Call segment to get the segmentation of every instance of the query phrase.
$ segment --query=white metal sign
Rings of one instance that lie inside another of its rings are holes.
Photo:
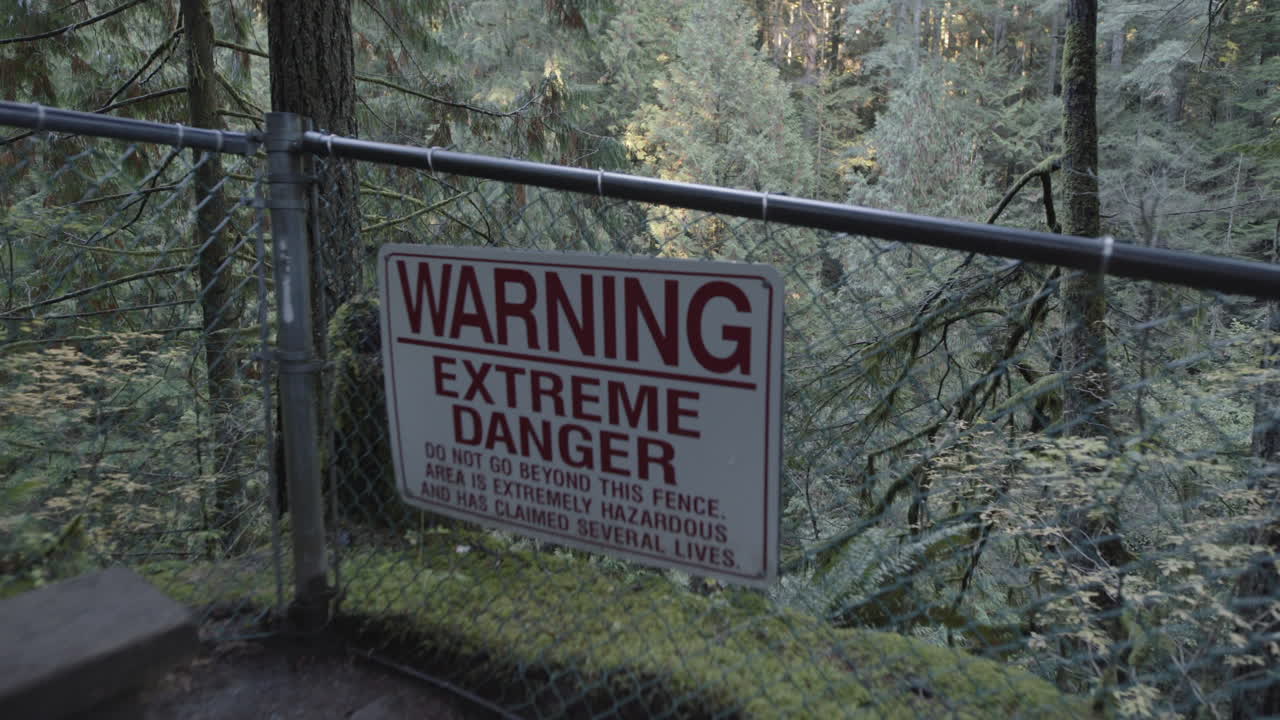
[[[383,358],[393,454],[400,494],[412,506],[550,541],[755,586],[769,585],[776,578],[780,471],[783,286],[777,271],[764,265],[387,244],[379,258]]]

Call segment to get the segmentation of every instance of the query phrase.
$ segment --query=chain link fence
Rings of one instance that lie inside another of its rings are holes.
[[[258,160],[227,155],[215,184],[201,179],[211,156],[62,136],[7,143],[0,169],[0,250],[4,277],[2,544],[6,593],[97,563],[130,563],[200,607],[284,608],[283,578],[316,558],[286,553],[277,521],[299,534],[302,472],[289,472],[290,493],[273,491],[272,473],[285,462],[265,347],[277,347],[282,382],[309,375],[318,429],[290,440],[319,462],[326,574],[340,612],[327,622],[363,654],[473,695],[516,716],[765,717],[1255,717],[1276,709],[1280,447],[1280,315],[1265,264],[1227,267],[1253,274],[1252,285],[1210,272],[1189,280],[1188,267],[1225,268],[1218,260],[1156,252],[1138,259],[1204,290],[940,247],[920,229],[894,240],[795,226],[782,200],[754,199],[770,222],[607,197],[604,173],[583,194],[445,172],[433,150],[396,149],[425,169],[338,159],[333,138],[272,145],[268,122],[267,152],[304,161],[297,176],[271,170],[272,244],[261,208],[266,186]],[[785,382],[779,580],[764,589],[737,587],[697,573],[658,569],[416,509],[399,499],[387,418],[375,259],[386,242],[770,263],[785,279]],[[283,344],[286,313],[270,279],[309,250],[306,315],[315,353]],[[276,217],[277,185],[305,188],[309,230],[290,240]],[[1118,242],[1095,268],[1135,275],[1132,247]]]
[[[368,649],[493,696],[521,716],[1063,716],[1252,717],[1275,690],[1276,520],[1277,307],[1271,302],[1147,281],[1106,279],[1062,267],[425,171],[361,164],[359,182],[361,290],[327,312],[333,461],[330,465],[344,609],[366,619]],[[388,441],[373,260],[380,245],[393,242],[747,261],[773,264],[787,288],[781,580],[764,592],[549,544],[412,509],[398,500]],[[1104,303],[1103,323],[1090,327],[1070,303]],[[328,283],[348,282],[350,265],[329,263]],[[1073,299],[1063,289],[1084,284],[1093,291]],[[1073,346],[1089,350],[1073,367]]]
[[[271,329],[264,323],[270,289],[264,248],[263,179],[254,158],[53,133],[12,136],[0,148],[0,319],[3,323],[0,367],[0,594],[7,595],[104,565],[126,564],[203,610],[206,619],[254,615],[283,604],[274,497],[270,463],[272,371],[262,360]]]

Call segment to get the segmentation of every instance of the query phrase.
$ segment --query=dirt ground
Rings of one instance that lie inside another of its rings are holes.
[[[206,643],[204,651],[194,661],[169,673],[133,699],[133,711],[126,714],[145,720],[293,720],[471,720],[496,716],[443,689],[322,643],[283,639]]]

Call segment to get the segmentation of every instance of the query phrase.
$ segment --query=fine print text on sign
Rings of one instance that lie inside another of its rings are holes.
[[[782,280],[774,269],[762,265],[409,245],[384,245],[379,263],[384,363],[393,454],[400,493],[410,505],[549,541],[755,586],[769,585],[776,578],[781,448]]]

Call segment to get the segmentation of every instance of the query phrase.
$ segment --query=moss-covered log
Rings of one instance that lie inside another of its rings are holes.
[[[457,528],[422,533],[413,551],[360,546],[344,557],[343,617],[336,626],[357,648],[368,648],[493,699],[524,717],[918,718],[1094,718],[1087,699],[1060,693],[1048,682],[1019,668],[898,634],[833,627],[814,616],[776,608],[756,592],[732,589],[709,597],[689,592],[661,575],[630,575],[577,556],[518,549],[484,532]],[[176,564],[148,572],[157,585],[180,599],[215,603],[209,588],[227,591],[226,601],[269,597],[270,565],[195,566]]]

